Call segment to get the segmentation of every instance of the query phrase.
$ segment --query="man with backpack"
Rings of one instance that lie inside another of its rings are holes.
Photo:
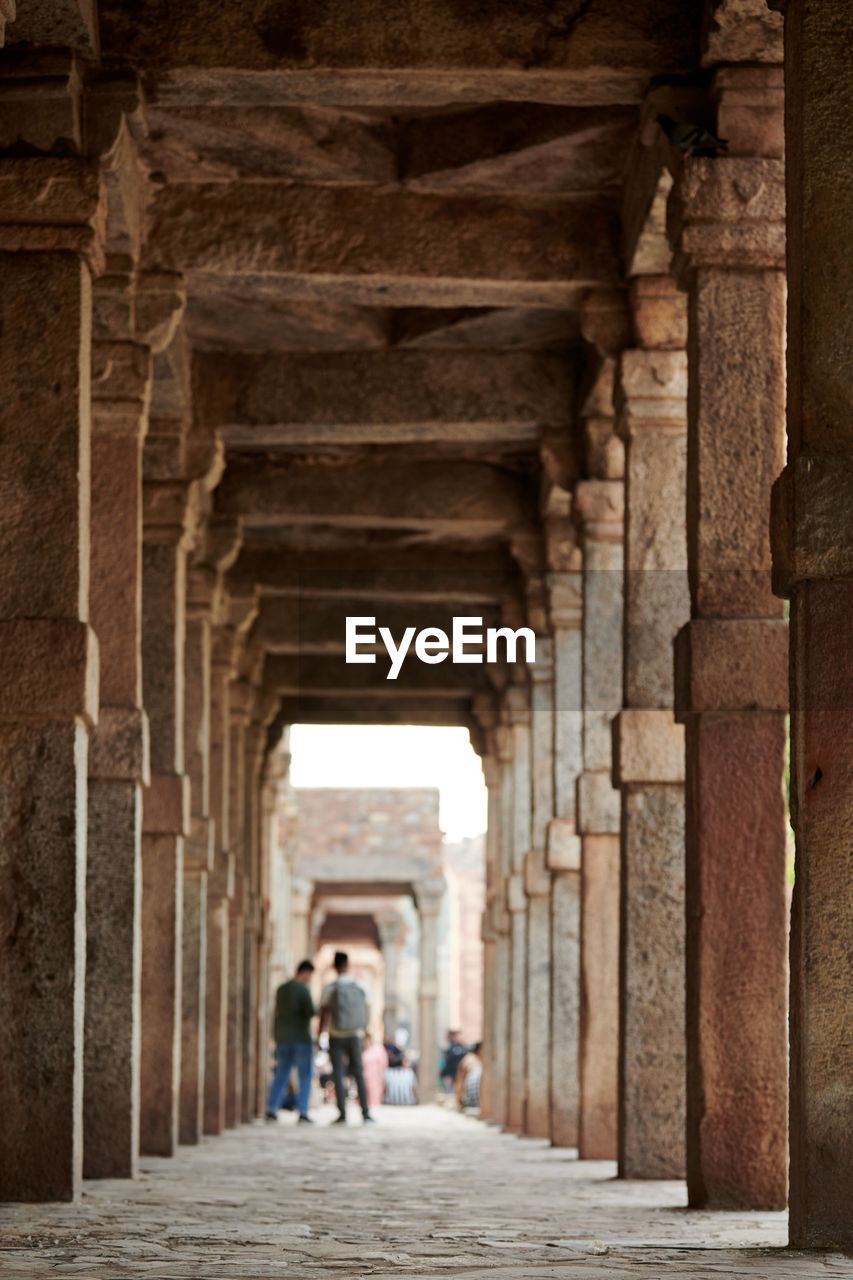
[[[333,959],[337,978],[325,987],[321,996],[320,1034],[329,1026],[329,1050],[332,1063],[336,1098],[339,1114],[336,1124],[346,1123],[346,1088],[344,1062],[346,1057],[348,1072],[355,1080],[364,1123],[374,1123],[369,1112],[362,1063],[362,1039],[369,1020],[369,1012],[365,988],[348,974],[348,955],[338,951]]]

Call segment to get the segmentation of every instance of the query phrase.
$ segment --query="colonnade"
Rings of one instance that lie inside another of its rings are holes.
[[[791,1241],[827,1244],[849,1239],[850,1219],[826,1181],[830,1165],[846,1170],[850,1107],[841,1102],[848,1056],[839,1039],[847,968],[831,939],[849,874],[836,863],[851,797],[844,770],[846,675],[836,669],[853,613],[846,587],[848,510],[841,402],[852,403],[837,342],[817,338],[820,317],[848,329],[849,306],[816,266],[830,261],[822,239],[835,216],[807,222],[827,196],[831,161],[812,130],[817,79],[828,93],[829,65],[817,50],[833,21],[799,8],[789,21],[797,72],[787,103],[789,261],[788,464],[785,470],[785,186],[781,70],[773,67],[718,67],[712,88],[728,155],[683,160],[645,185],[666,195],[666,254],[659,207],[647,209],[627,258],[639,264],[623,295],[626,325],[600,325],[603,298],[586,331],[598,361],[586,401],[587,473],[566,496],[572,523],[548,538],[552,662],[481,715],[489,802],[489,902],[484,919],[487,1007],[510,1009],[510,1018],[488,1017],[483,1114],[507,1128],[578,1148],[581,1157],[613,1157],[625,1177],[686,1177],[692,1206],[779,1209],[788,1201],[788,1107],[790,1102]],[[781,593],[791,596],[792,804],[797,853],[792,932],[791,1076],[787,1064],[785,717],[788,706],[788,638]],[[538,718],[551,734],[551,758],[532,747]],[[539,920],[550,911],[550,965],[543,962]],[[541,770],[550,774],[537,790],[551,807],[546,820],[531,802]],[[516,1006],[516,975],[527,972],[524,1002]],[[550,1110],[541,1111],[542,1074],[549,1076]]]

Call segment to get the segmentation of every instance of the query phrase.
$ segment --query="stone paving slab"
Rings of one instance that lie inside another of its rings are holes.
[[[86,1182],[79,1204],[0,1205],[0,1275],[5,1280],[273,1280],[309,1280],[320,1275],[416,1280],[456,1276],[469,1280],[663,1280],[720,1280],[721,1276],[754,1280],[853,1280],[853,1260],[836,1254],[798,1254],[785,1249],[787,1215],[688,1211],[682,1182],[622,1182],[609,1162],[578,1162],[571,1153],[510,1135],[441,1107],[380,1110],[377,1126],[329,1126],[335,1111],[318,1112],[316,1126],[296,1126],[288,1116],[277,1124],[244,1126],[194,1148],[182,1148],[174,1160],[144,1159],[138,1181]]]

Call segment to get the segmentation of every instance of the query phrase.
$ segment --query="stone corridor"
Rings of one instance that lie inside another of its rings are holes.
[[[838,1254],[804,1254],[786,1250],[785,1213],[687,1211],[685,1185],[676,1181],[635,1182],[615,1179],[615,1162],[577,1160],[573,1152],[507,1134],[443,1108],[381,1109],[379,1124],[365,1129],[352,1111],[347,1129],[330,1128],[334,1107],[315,1112],[316,1127],[297,1126],[287,1117],[274,1126],[258,1122],[180,1150],[174,1159],[144,1158],[139,1181],[87,1181],[79,1204],[3,1207],[0,1270],[5,1280],[72,1280],[278,1280],[295,1280],[334,1273],[349,1277],[464,1277],[468,1280],[599,1280],[636,1277],[700,1280],[726,1276],[765,1280],[853,1277],[853,1260]]]

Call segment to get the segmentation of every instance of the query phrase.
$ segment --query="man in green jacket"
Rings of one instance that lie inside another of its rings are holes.
[[[274,1026],[274,1036],[276,1043],[276,1071],[270,1090],[266,1114],[268,1120],[276,1119],[287,1092],[293,1067],[297,1068],[299,1080],[298,1102],[300,1123],[312,1123],[308,1115],[313,1066],[313,1045],[310,1021],[317,1014],[308,984],[314,969],[312,962],[306,959],[301,962],[293,979],[280,985],[277,989]]]

